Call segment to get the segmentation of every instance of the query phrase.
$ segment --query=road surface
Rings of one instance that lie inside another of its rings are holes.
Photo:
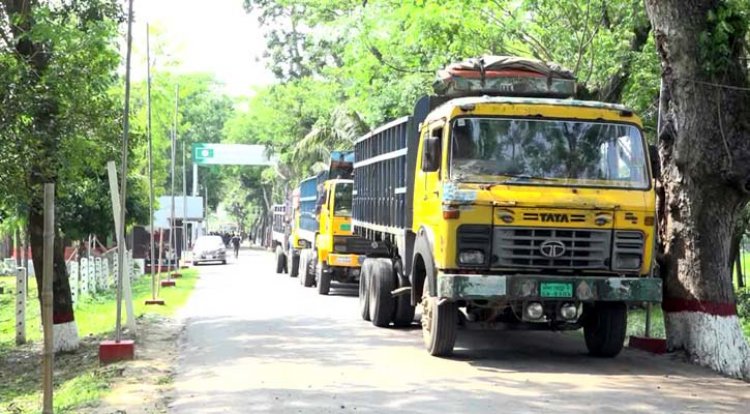
[[[360,319],[355,290],[334,290],[327,298],[299,285],[298,280],[274,273],[272,254],[244,249],[239,259],[224,266],[202,266],[197,288],[182,314],[187,324],[181,339],[172,413],[488,413],[508,412],[519,413],[693,413],[746,412],[750,406],[750,384],[723,378],[707,370],[678,361],[676,357],[653,356],[639,351],[626,350],[617,359],[594,359],[587,356],[582,338],[575,335],[540,332],[460,332],[455,357],[448,359],[433,358],[424,351],[418,323],[411,329],[379,329]]]

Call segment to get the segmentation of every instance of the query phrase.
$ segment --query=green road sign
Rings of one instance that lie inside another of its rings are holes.
[[[266,166],[275,164],[275,160],[268,157],[266,147],[261,145],[223,144],[201,143],[197,143],[192,146],[193,161],[199,165],[251,165]]]

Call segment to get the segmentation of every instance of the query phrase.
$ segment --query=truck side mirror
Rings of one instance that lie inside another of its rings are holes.
[[[650,144],[648,147],[652,173],[653,174],[653,178],[658,179],[661,177],[661,163],[658,148],[656,145]]]
[[[438,170],[440,166],[441,154],[441,133],[442,129],[437,129],[432,132],[430,137],[426,138],[424,145],[424,151],[422,163],[422,170],[426,172],[434,172]]]

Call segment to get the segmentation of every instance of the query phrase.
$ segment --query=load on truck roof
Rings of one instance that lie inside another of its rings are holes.
[[[576,92],[576,80],[571,71],[557,64],[543,62],[535,59],[507,56],[486,56],[478,58],[473,58],[452,64],[437,72],[437,78],[433,85],[433,89],[437,95],[452,97],[484,95],[556,97],[565,98],[574,96]]]

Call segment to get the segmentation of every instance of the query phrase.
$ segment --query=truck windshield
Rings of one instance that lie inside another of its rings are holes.
[[[451,178],[459,181],[516,184],[618,187],[638,189],[648,188],[649,182],[643,139],[639,129],[632,125],[609,123],[554,120],[483,118],[460,118],[453,121],[451,145]]]
[[[334,198],[334,216],[351,216],[352,212],[352,197],[353,183],[337,183],[335,187]]]

